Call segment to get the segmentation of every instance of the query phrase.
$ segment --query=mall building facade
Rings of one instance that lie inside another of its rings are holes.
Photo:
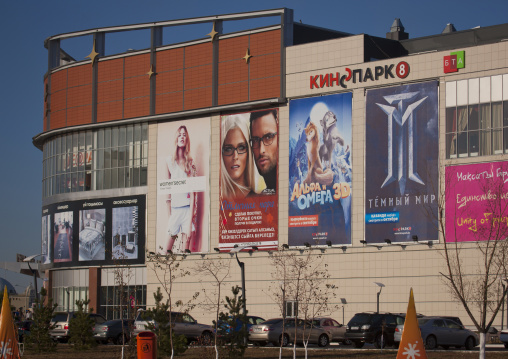
[[[337,290],[332,317],[347,322],[356,312],[376,310],[377,282],[385,285],[380,296],[380,311],[405,312],[410,288],[414,290],[418,313],[459,316],[467,326],[472,324],[461,305],[449,293],[441,274],[446,272],[443,245],[459,243],[466,258],[465,276],[474,276],[480,256],[476,245],[487,238],[479,223],[485,218],[480,191],[493,178],[504,178],[508,148],[508,41],[508,24],[457,31],[449,24],[441,34],[411,40],[397,18],[385,38],[326,29],[294,22],[292,9],[280,9],[93,29],[53,36],[44,41],[48,52],[48,70],[44,78],[44,130],[33,138],[34,145],[43,151],[42,206],[42,251],[47,287],[59,310],[73,310],[75,299],[90,298],[90,307],[110,318],[117,318],[119,298],[128,298],[127,311],[154,305],[153,293],[162,285],[149,259],[152,253],[176,255],[190,274],[174,282],[174,298],[188,302],[196,292],[213,292],[216,283],[194,269],[205,261],[221,261],[230,265],[224,288],[241,284],[241,273],[231,249],[244,248],[237,256],[244,264],[249,313],[269,318],[282,315],[270,292],[277,289],[280,278],[275,278],[272,257],[277,249],[321,257]],[[144,35],[147,44],[140,50],[116,51],[118,33],[135,40]],[[198,305],[190,313],[201,322],[212,322],[211,311]],[[86,59],[74,59],[65,46],[77,39]],[[258,18],[263,27],[240,29],[236,24]],[[121,296],[118,280],[119,272],[125,283]],[[180,42],[179,35],[194,38]],[[447,222],[437,221],[438,212]],[[500,326],[500,314],[493,325]],[[501,295],[502,283],[495,285]]]

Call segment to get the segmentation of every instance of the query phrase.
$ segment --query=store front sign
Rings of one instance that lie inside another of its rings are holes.
[[[355,69],[345,68],[346,74],[341,75],[339,72],[316,75],[310,75],[310,89],[328,87],[339,86],[343,88],[347,88],[347,82],[351,81],[354,83],[361,82],[359,83],[370,81],[377,81],[382,78],[387,79],[397,77],[403,79],[409,75],[410,67],[408,63],[404,61],[402,61],[397,64],[393,64],[381,66],[377,66],[373,68],[359,69]]]
[[[459,72],[458,71],[458,69],[465,68],[465,51],[456,51],[458,52],[453,52],[448,56],[444,56],[443,63],[444,74],[445,73]]]

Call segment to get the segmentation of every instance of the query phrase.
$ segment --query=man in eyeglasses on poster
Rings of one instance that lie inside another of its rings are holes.
[[[278,128],[277,109],[253,112],[250,115],[250,143],[253,153],[259,174],[263,177],[267,187],[262,193],[265,194],[275,194],[277,187],[278,150]]]

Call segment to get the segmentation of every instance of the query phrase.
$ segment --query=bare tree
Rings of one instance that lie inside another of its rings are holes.
[[[186,302],[179,300],[175,301],[173,294],[173,286],[175,282],[191,274],[189,270],[184,268],[182,264],[186,257],[185,255],[178,255],[174,254],[170,251],[165,255],[159,253],[149,252],[147,256],[147,262],[149,266],[151,266],[156,277],[162,288],[166,294],[167,298],[166,302],[168,306],[170,322],[169,329],[169,337],[171,348],[171,358],[173,358],[175,354],[173,336],[173,325],[171,313],[177,307],[180,311],[187,312],[195,306],[195,301],[199,295],[199,292],[195,292],[191,299]]]
[[[128,310],[129,305],[133,306],[130,302],[127,290],[130,282],[134,275],[131,266],[129,265],[128,258],[125,254],[125,245],[121,243],[121,250],[114,252],[115,266],[113,269],[114,282],[119,295],[118,309],[119,311],[119,318],[122,322],[122,332],[120,338],[113,338],[116,344],[121,343],[122,345],[121,358],[123,359],[125,354],[125,345],[130,333],[127,333],[124,323],[126,319],[134,319],[135,311],[135,303],[131,311]],[[124,312],[124,305],[128,312],[132,315],[125,317]],[[128,354],[128,358],[134,355],[132,346]]]
[[[223,258],[214,260],[206,259],[201,260],[194,268],[196,274],[204,276],[204,278],[210,278],[214,285],[214,289],[202,289],[204,296],[204,301],[200,304],[207,309],[215,311],[215,333],[218,334],[219,316],[220,310],[224,302],[222,296],[222,291],[224,283],[229,276],[231,258],[221,259]],[[218,343],[217,334],[214,337],[214,346],[217,359],[219,358]],[[200,276],[200,282],[203,282],[203,277]]]
[[[479,358],[485,358],[486,335],[497,315],[506,295],[506,289],[500,296],[497,289],[501,280],[506,280],[508,273],[508,186],[505,186],[504,177],[498,173],[507,173],[508,167],[503,164],[500,172],[491,167],[491,172],[485,171],[474,173],[460,173],[460,177],[451,170],[441,174],[442,181],[437,198],[438,204],[438,214],[427,209],[427,214],[437,225],[443,240],[443,257],[446,263],[446,272],[441,274],[452,296],[461,303],[480,335],[480,345]],[[470,183],[470,193],[455,193],[456,184],[454,176]],[[475,259],[470,258],[471,249],[477,253]],[[445,205],[450,206],[445,210]]]
[[[307,348],[313,324],[312,319],[316,316],[332,311],[333,307],[332,302],[336,295],[335,291],[336,287],[330,283],[328,269],[321,254],[313,252],[310,248],[298,251],[290,251],[282,249],[272,254],[271,259],[275,270],[271,273],[273,278],[278,280],[278,284],[270,288],[271,295],[279,305],[283,318],[283,330],[279,343],[279,359],[282,355],[282,347],[287,341],[289,337],[285,332],[287,301],[290,297],[294,302],[296,307],[294,312],[293,357],[296,358],[296,341],[301,341],[305,348],[305,355],[307,359]],[[326,334],[326,341],[325,345],[328,345],[329,338]]]

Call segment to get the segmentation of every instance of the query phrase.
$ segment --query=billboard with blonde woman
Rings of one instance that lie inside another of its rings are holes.
[[[156,244],[158,253],[208,252],[209,248],[208,225],[209,207],[210,118],[195,119],[162,123],[158,124],[157,157],[157,221]]]
[[[224,251],[229,251],[236,245],[244,247],[254,246],[261,250],[275,249],[278,245],[278,194],[277,190],[278,178],[278,109],[273,109],[229,115],[221,117],[220,168],[220,219],[219,250]]]

